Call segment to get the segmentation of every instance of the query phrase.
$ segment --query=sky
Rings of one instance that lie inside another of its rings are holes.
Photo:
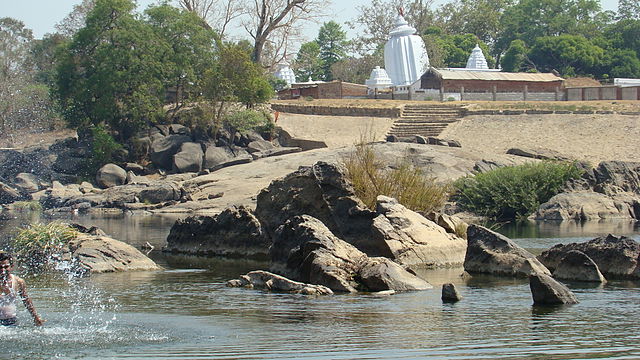
[[[41,38],[44,34],[55,32],[55,24],[59,22],[72,10],[74,5],[81,3],[81,0],[0,0],[0,17],[11,17],[22,21],[26,27],[32,29],[36,38]],[[347,38],[355,37],[354,30],[350,30],[344,23],[355,18],[358,14],[357,7],[368,4],[369,0],[334,0],[333,3],[328,3],[327,14],[326,18],[321,18],[319,22],[333,20],[343,25],[343,29],[347,30]],[[309,24],[305,26],[304,35],[310,40],[316,37],[320,24]],[[602,7],[606,10],[617,10],[617,0],[601,0]],[[138,10],[142,10],[150,4],[155,3],[157,0],[138,0]],[[442,2],[445,0],[441,0],[437,2]]]

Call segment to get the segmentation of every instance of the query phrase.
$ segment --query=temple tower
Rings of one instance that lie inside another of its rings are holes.
[[[274,75],[275,77],[284,81],[287,83],[287,86],[291,86],[291,84],[296,83],[295,73],[291,70],[289,66],[285,64],[280,64],[282,65],[278,65],[278,69]]]
[[[465,69],[489,69],[486,59],[481,49],[477,43],[469,57]]]
[[[385,69],[391,79],[394,86],[403,86],[413,84],[429,68],[429,61],[428,56],[424,42],[420,36],[415,35],[416,29],[408,25],[403,15],[401,10],[396,20],[394,29],[390,33],[390,38],[385,45],[384,51]]]

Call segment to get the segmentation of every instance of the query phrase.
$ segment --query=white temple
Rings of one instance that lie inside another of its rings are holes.
[[[287,65],[278,65],[278,69],[275,74],[274,74],[276,78],[280,79],[286,82],[288,87],[292,86],[290,85],[297,82],[296,81],[295,75],[292,69]]]
[[[366,84],[369,90],[380,90],[388,88],[392,86],[392,80],[388,75],[386,71],[378,66],[377,66],[371,71],[370,78],[366,80],[365,84]]]
[[[469,57],[466,65],[465,69],[489,69],[486,59],[481,49],[477,43]]]
[[[385,68],[394,86],[404,86],[413,84],[429,68],[429,61],[428,56],[424,42],[420,36],[415,35],[416,29],[408,25],[401,13],[396,20],[395,27],[390,33],[390,38],[385,45],[384,52]]]

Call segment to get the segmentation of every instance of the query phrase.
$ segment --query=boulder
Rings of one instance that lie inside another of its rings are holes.
[[[441,267],[459,266],[464,262],[467,245],[467,241],[453,234],[449,233],[442,227],[430,220],[398,203],[395,199],[380,195],[377,199],[377,206],[376,211],[379,215],[372,221],[373,233],[372,242],[378,246],[376,252],[404,266]]]
[[[172,168],[173,155],[178,151],[183,143],[190,142],[191,140],[190,136],[180,135],[167,135],[169,136],[162,137],[153,141],[151,145],[150,156],[151,161],[158,167],[168,170]]]
[[[113,164],[106,164],[100,168],[97,172],[96,177],[96,184],[102,188],[108,188],[116,186],[125,184],[127,177],[127,172],[123,169],[117,165]]]
[[[593,175],[595,182],[594,186],[595,190],[609,195],[620,192],[630,192],[640,195],[640,162],[606,161],[601,163],[593,170]]]
[[[274,149],[274,145],[270,142],[262,139],[258,139],[258,140],[251,141],[247,146],[247,150],[249,153],[260,152],[266,151]]]
[[[352,186],[345,176],[344,170],[339,165],[322,162],[318,162],[311,167],[303,167],[281,179],[275,180],[258,194],[255,213],[269,235],[273,235],[278,227],[294,216],[305,214],[314,217],[320,221],[334,234],[371,256],[384,256],[389,253],[381,253],[378,244],[372,243],[372,223],[377,214],[367,208],[355,194]]]
[[[137,270],[157,270],[161,269],[158,265],[138,250],[132,246],[107,236],[103,232],[93,233],[95,234],[87,233],[80,234],[76,239],[70,241],[68,245],[68,252],[63,256],[63,260],[68,260],[82,272],[96,273],[115,272]]]
[[[534,305],[552,305],[577,304],[578,301],[573,293],[564,285],[558,282],[548,275],[539,273],[532,273],[529,277],[531,291],[534,303]]]
[[[462,298],[454,284],[450,283],[447,283],[442,285],[442,293],[441,298],[443,302],[447,302],[451,303],[460,301]]]
[[[264,271],[252,271],[245,275],[241,275],[240,279],[231,280],[227,282],[227,286],[234,287],[246,287],[264,289],[271,291],[277,291],[304,294],[305,295],[333,295],[333,290],[321,285],[307,284],[291,280],[279,275]]]
[[[558,160],[567,161],[572,159],[567,157],[556,151],[551,150],[547,149],[537,148],[526,149],[516,148],[509,148],[506,153],[508,154],[530,158],[537,159],[554,160]]]
[[[128,172],[132,172],[136,175],[143,175],[145,171],[145,169],[142,165],[135,163],[126,163],[125,170]]]
[[[64,174],[70,174],[72,175],[81,173],[86,166],[87,159],[82,157],[78,157],[74,155],[67,153],[62,153],[57,156],[55,161],[52,165],[52,170]]]
[[[23,199],[20,193],[15,189],[5,184],[0,182],[0,204],[7,204],[22,200]]]
[[[173,157],[173,163],[172,168],[174,172],[182,173],[189,172],[199,172],[202,168],[203,159],[204,153],[200,144],[191,142],[184,142],[181,146],[179,151]]]
[[[570,280],[574,281],[597,282],[602,283],[606,281],[595,262],[584,253],[577,250],[571,250],[562,258],[553,272],[553,277],[557,279]]]
[[[578,192],[566,192],[555,195],[545,203],[541,204],[536,213],[531,216],[537,220],[577,220],[581,221],[594,220],[611,220],[615,219],[630,220],[640,217],[640,195],[634,196],[629,193],[618,194],[611,196],[600,193],[588,191],[582,191]]]
[[[31,173],[21,173],[17,174],[14,182],[15,186],[21,190],[26,193],[31,193],[39,191],[40,187],[39,186],[39,181],[35,175]]]
[[[467,233],[468,245],[464,263],[464,269],[470,273],[486,273],[498,275],[517,276],[524,277],[528,276],[532,273],[551,275],[548,269],[536,259],[534,255],[523,249],[508,238],[479,225],[471,224],[468,228]]]
[[[365,254],[346,242],[338,238],[319,220],[307,215],[294,217],[278,228],[270,251],[272,262],[272,268],[288,277],[299,281],[327,286],[334,291],[343,292],[394,290],[420,290],[432,288],[427,282],[406,271],[401,267],[387,259],[381,258],[370,258]]]
[[[170,124],[168,127],[168,132],[169,134],[173,134],[189,136],[191,135],[191,132],[189,128],[183,125],[179,124]]]
[[[78,187],[70,186],[66,186],[57,181],[53,181],[51,188],[45,190],[39,201],[46,208],[51,208],[62,207],[68,199],[79,196],[82,196],[83,194]]]
[[[211,146],[207,148],[204,157],[204,169],[217,170],[224,167],[240,164],[248,163],[254,160],[252,156],[244,150],[237,148],[233,151],[226,146],[220,147]]]
[[[569,251],[576,250],[580,251],[593,260],[602,274],[608,279],[640,279],[640,243],[631,238],[623,236],[615,236],[610,234],[603,237],[599,237],[582,243],[558,244],[540,254],[538,259],[550,269],[555,270]]]
[[[223,256],[246,258],[267,258],[271,242],[265,235],[260,224],[250,210],[244,207],[231,207],[214,216],[205,216],[189,217],[178,221],[173,225],[167,238],[167,244],[163,251],[196,255]]]
[[[273,147],[275,148],[250,153],[254,160],[257,159],[272,156],[277,156],[295,153],[302,151],[301,147]]]

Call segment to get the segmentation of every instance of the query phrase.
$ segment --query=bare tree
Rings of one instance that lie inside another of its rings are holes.
[[[276,44],[284,45],[289,43],[288,39],[292,36],[297,35],[296,25],[304,21],[317,21],[321,13],[321,8],[326,6],[326,2],[319,0],[248,0],[248,15],[243,24],[244,27],[254,41],[252,59],[258,63],[263,63],[263,52],[268,43],[271,41],[273,46],[280,47]],[[279,40],[273,40],[277,34]]]
[[[215,0],[178,0],[178,5],[187,10],[196,13],[199,17],[203,19],[209,28],[216,30],[221,37],[225,37],[224,36],[228,27],[231,22],[246,13],[241,0],[227,0],[223,1]]]

